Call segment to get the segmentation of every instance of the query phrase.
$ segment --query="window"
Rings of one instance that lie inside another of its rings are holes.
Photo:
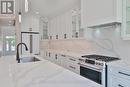
[[[15,40],[15,36],[6,36],[6,51],[15,51],[15,44],[16,46]]]

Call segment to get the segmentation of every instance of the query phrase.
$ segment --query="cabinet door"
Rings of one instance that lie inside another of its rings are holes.
[[[29,53],[38,54],[39,54],[39,42],[40,38],[39,40],[39,34],[24,34],[26,33],[22,34],[22,42],[26,44],[29,50],[28,51]],[[22,54],[26,54],[27,52],[25,50],[24,46],[22,46]]]
[[[67,59],[67,64],[66,68],[73,72],[78,73],[76,74],[80,74],[80,65],[78,63],[78,59],[73,57],[68,56]]]
[[[32,38],[33,42],[32,40],[32,45],[33,49],[32,47],[32,53],[37,54],[41,53],[40,52],[40,46],[39,48],[40,42],[39,43],[40,39],[40,38],[39,34],[34,34]]]
[[[30,35],[26,34],[23,34],[22,37],[22,43],[25,43],[26,44],[28,48],[28,52],[30,52]],[[20,46],[22,47],[22,55],[26,55],[27,51],[25,51],[25,47],[24,46]]]
[[[47,51],[40,51],[40,56],[44,58],[45,59],[47,59]]]
[[[56,55],[52,52],[49,52],[48,50],[47,57],[48,55],[47,60],[48,60],[52,62],[54,61],[54,56]]]
[[[72,37],[74,38],[78,38],[79,37],[79,33],[81,25],[81,16],[80,9],[74,9],[72,12]]]
[[[60,54],[62,55],[60,55],[61,61],[61,67],[62,65],[65,69],[67,66],[67,56],[65,55]]]
[[[130,81],[126,79],[120,78],[113,75],[110,75],[108,78],[108,87],[130,87]]]
[[[57,54],[55,54],[54,57],[54,63],[55,63],[59,65],[61,64],[60,56]],[[53,61],[52,60],[52,62],[53,62]]]
[[[122,31],[122,35],[124,40],[130,40],[130,0],[123,0],[123,18]]]

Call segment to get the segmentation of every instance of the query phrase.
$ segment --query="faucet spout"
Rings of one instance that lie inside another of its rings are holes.
[[[28,48],[26,44],[24,43],[19,43],[17,46],[17,50],[16,59],[18,62],[19,64],[20,62],[19,51],[19,47],[20,45],[24,45],[25,46],[25,50],[28,51]]]

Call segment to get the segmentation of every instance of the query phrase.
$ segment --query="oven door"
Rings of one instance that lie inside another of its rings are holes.
[[[102,72],[99,71],[101,70],[97,70],[93,68],[93,70],[90,66],[90,68],[88,67],[80,66],[80,75],[87,78],[100,84],[102,84]]]

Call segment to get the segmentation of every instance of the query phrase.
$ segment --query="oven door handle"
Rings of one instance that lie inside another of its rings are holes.
[[[101,72],[104,70],[100,69],[99,69],[89,66],[79,63],[78,63],[80,66],[88,68],[96,71]]]

